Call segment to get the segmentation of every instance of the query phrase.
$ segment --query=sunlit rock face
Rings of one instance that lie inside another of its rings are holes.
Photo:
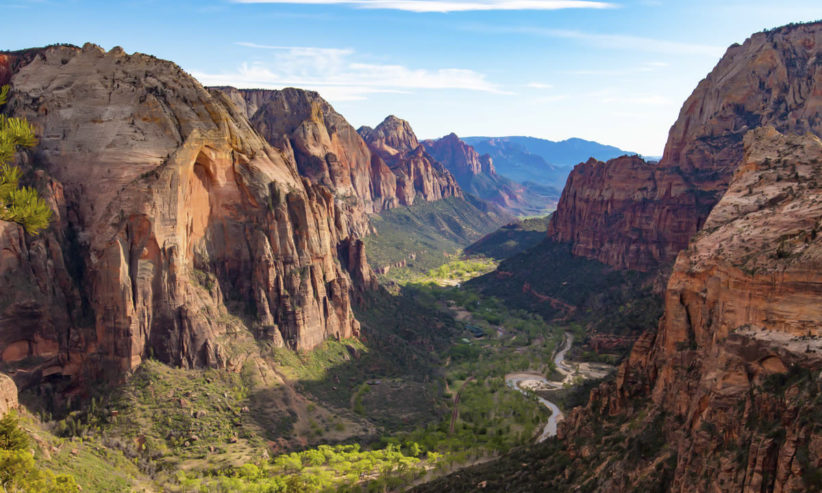
[[[22,386],[57,380],[76,387],[94,379],[115,379],[151,356],[176,365],[240,368],[244,357],[233,345],[243,334],[299,349],[311,349],[326,339],[356,336],[360,327],[351,310],[352,275],[361,285],[373,282],[360,242],[354,238],[365,229],[364,222],[329,188],[301,175],[291,145],[273,146],[250,124],[245,109],[219,90],[208,90],[172,63],[141,54],[128,55],[118,48],[106,52],[92,44],[81,48],[62,46],[4,54],[3,73],[11,73],[12,97],[4,111],[32,121],[41,143],[19,160],[56,213],[52,226],[38,237],[28,237],[16,224],[0,223],[0,350],[3,368]],[[338,177],[340,190],[361,191],[355,177]],[[356,166],[370,168],[372,163],[356,161]]]
[[[409,123],[392,115],[390,115],[375,128],[361,127],[358,132],[368,145],[372,152],[372,165],[381,177],[385,174],[383,170],[388,169],[396,176],[394,202],[403,205],[411,205],[417,200],[433,201],[449,197],[462,197],[463,193],[452,174],[440,163],[430,156],[420,144]],[[386,185],[391,184],[380,181]]]
[[[355,234],[364,234],[368,228],[367,214],[401,206],[410,205],[416,200],[433,201],[453,196],[461,196],[462,192],[451,174],[425,153],[415,153],[420,145],[409,123],[391,116],[375,129],[361,129],[362,136],[316,92],[292,88],[278,90],[240,89],[219,87],[238,107],[243,108],[254,129],[272,145],[292,152],[300,174],[315,183],[332,189],[351,219],[351,225]]]
[[[782,133],[822,135],[822,66],[819,62],[822,43],[820,22],[786,27],[754,35],[742,44],[730,47],[717,65],[686,101],[670,131],[664,154],[659,164],[646,163],[638,158],[622,157],[604,163],[593,160],[578,165],[571,174],[550,225],[548,235],[556,241],[573,243],[573,254],[596,259],[616,267],[647,271],[672,261],[699,229],[726,189],[743,156],[743,137],[749,130],[769,124]]]
[[[687,249],[678,255],[665,293],[665,312],[656,332],[649,331],[635,345],[629,358],[620,366],[616,380],[593,391],[587,407],[574,409],[559,432],[565,438],[591,434],[590,423],[598,416],[627,416],[638,430],[650,427],[653,416],[664,415],[667,425],[659,430],[668,446],[659,453],[658,460],[674,460],[671,491],[693,491],[696,477],[701,491],[805,491],[822,461],[822,435],[816,424],[820,409],[818,373],[822,365],[822,233],[822,141],[811,133],[801,136],[780,134],[771,126],[749,132],[744,139],[745,153],[725,192]],[[606,467],[610,475],[607,486],[619,492],[642,482],[642,468],[617,460]]]

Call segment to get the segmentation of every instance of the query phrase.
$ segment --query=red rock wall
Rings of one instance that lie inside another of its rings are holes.
[[[679,117],[671,129],[663,157],[659,164],[648,164],[636,159],[620,158],[604,163],[591,161],[578,165],[570,175],[548,231],[549,237],[559,242],[572,242],[574,254],[596,259],[616,267],[647,271],[673,260],[678,252],[686,247],[689,238],[698,231],[711,209],[720,198],[742,157],[742,138],[749,129],[771,124],[781,132],[822,134],[822,66],[818,62],[822,48],[822,30],[819,23],[787,27],[754,35],[743,44],[732,46],[714,69],[698,86],[682,107]]]
[[[355,129],[324,100],[315,92],[291,88],[280,90],[242,90],[220,87],[238,107],[244,109],[252,125],[269,143],[293,153],[300,174],[310,179],[313,183],[325,186],[334,191],[342,207],[346,209],[354,229],[351,233],[361,236],[368,231],[367,214],[413,203],[418,198],[429,201],[462,194],[453,178],[430,158],[424,163],[413,163],[405,157],[420,146],[409,123],[391,116],[369,135],[374,139],[367,144]]]
[[[17,69],[11,80],[15,94],[5,110],[34,123],[40,143],[22,164],[38,169],[38,187],[58,211],[51,227],[38,237],[26,237],[16,225],[0,223],[0,352],[3,368],[24,386],[55,379],[77,385],[90,378],[116,378],[150,355],[175,365],[238,367],[244,356],[231,345],[243,334],[261,334],[297,349],[311,349],[327,338],[357,336],[359,327],[350,307],[351,277],[338,261],[338,249],[358,227],[330,190],[301,177],[289,149],[275,149],[254,131],[244,114],[222,93],[208,91],[173,64],[143,55],[127,55],[118,49],[107,52],[89,44],[82,48],[48,47]],[[356,250],[349,265],[360,282],[371,278],[363,253]]]
[[[588,407],[575,409],[561,429],[563,438],[585,433],[595,415],[626,415],[641,428],[648,425],[642,418],[664,413],[671,425],[663,430],[668,447],[661,454],[675,454],[676,462],[671,491],[719,491],[808,491],[805,477],[822,465],[822,434],[814,424],[822,403],[815,398],[816,375],[822,367],[822,266],[822,200],[822,142],[815,136],[782,135],[770,127],[750,132],[744,139],[746,153],[728,188],[689,247],[678,256],[665,294],[665,312],[656,332],[648,332],[635,345],[629,359],[620,366],[615,383],[593,391]],[[624,491],[641,480],[641,464],[611,464],[614,473],[610,488]],[[786,382],[782,390],[769,390],[779,381]]]

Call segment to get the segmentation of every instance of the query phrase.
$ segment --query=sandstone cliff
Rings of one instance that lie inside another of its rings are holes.
[[[491,158],[487,155],[480,156],[473,147],[465,144],[456,134],[452,133],[436,140],[428,140],[423,142],[427,151],[436,159],[447,167],[457,180],[463,179],[481,174],[496,175]]]
[[[619,158],[603,163],[592,161],[578,165],[570,175],[549,228],[549,237],[559,242],[572,242],[575,254],[599,260],[619,268],[650,270],[661,263],[670,262],[702,225],[711,209],[720,198],[742,157],[742,138],[748,130],[770,124],[781,132],[822,134],[822,66],[819,62],[822,51],[822,22],[786,27],[754,35],[742,44],[731,46],[715,68],[698,86],[682,107],[679,117],[671,129],[663,157],[657,166],[634,158]]]
[[[462,195],[452,177],[431,159],[415,160],[412,153],[420,146],[409,123],[392,116],[371,133],[368,145],[352,126],[315,92],[291,88],[280,90],[234,89],[220,88],[237,106],[243,108],[252,125],[271,145],[292,151],[300,173],[315,183],[333,190],[350,217],[355,219],[355,234],[362,235],[368,230],[367,215],[399,206],[410,205],[419,197],[428,201]]]
[[[0,418],[10,411],[10,410],[18,408],[18,393],[17,388],[13,380],[5,374],[0,374]]]
[[[426,152],[423,146],[418,141],[408,122],[391,115],[375,128],[361,127],[358,131],[372,152],[372,167],[378,176],[381,187],[389,189],[394,185],[396,201],[402,205],[412,205],[417,198],[429,201],[455,196],[462,197],[462,191],[450,172]],[[383,170],[389,168],[395,177],[395,184],[385,180]]]
[[[244,356],[232,351],[232,343],[246,333],[298,349],[310,349],[329,337],[356,337],[359,327],[350,308],[351,277],[340,262],[339,254],[361,284],[372,282],[360,241],[350,237],[362,228],[329,189],[300,176],[291,146],[273,147],[251,127],[244,107],[237,107],[223,92],[207,90],[174,64],[141,54],[128,55],[118,48],[106,52],[91,44],[81,48],[64,46],[4,55],[4,73],[11,73],[12,98],[4,111],[30,119],[41,141],[34,151],[21,157],[21,165],[57,213],[50,228],[37,238],[27,237],[16,224],[0,223],[0,350],[3,368],[22,386],[48,381],[80,385],[84,380],[117,378],[149,355],[174,365],[236,367]],[[350,177],[337,177],[340,189],[362,185]]]
[[[455,178],[462,190],[484,200],[492,202],[502,207],[509,212],[518,215],[528,215],[545,214],[555,206],[558,194],[534,184],[521,184],[497,174],[490,156],[478,154],[472,146],[468,145],[452,133],[440,139],[423,141],[423,144],[430,155],[445,166]]]
[[[620,367],[615,383],[594,390],[587,407],[574,409],[561,430],[575,456],[602,471],[596,483],[602,490],[621,491],[640,486],[657,464],[666,464],[669,491],[808,491],[821,486],[822,436],[817,424],[821,407],[819,372],[822,367],[822,266],[822,166],[822,141],[810,134],[803,136],[784,135],[768,127],[748,133],[744,139],[746,152],[726,191],[687,250],[678,255],[665,297],[665,313],[656,332],[649,332],[636,344],[629,359]],[[634,423],[631,429],[660,435],[656,446],[633,461],[592,451],[618,434],[618,430],[594,433],[594,429],[613,419]],[[579,449],[572,444],[588,442]]]

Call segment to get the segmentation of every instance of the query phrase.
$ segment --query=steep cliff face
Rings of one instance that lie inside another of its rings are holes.
[[[670,262],[699,228],[726,188],[729,180],[742,158],[742,138],[748,130],[770,124],[781,132],[822,134],[822,65],[818,64],[822,51],[822,23],[816,22],[755,34],[741,45],[732,46],[714,69],[699,85],[683,106],[676,122],[671,129],[662,160],[656,165],[629,158],[617,158],[606,163],[590,162],[578,165],[570,175],[549,229],[549,237],[557,241],[573,243],[575,254],[593,258],[620,268],[648,270],[661,263]]]
[[[468,145],[452,133],[438,140],[427,140],[422,143],[430,155],[445,166],[456,179],[460,187],[466,192],[496,204],[515,215],[531,215],[548,213],[556,204],[558,194],[551,190],[531,183],[521,184],[497,174],[490,156],[478,154],[472,146]]]
[[[491,158],[487,155],[480,156],[473,147],[465,144],[456,134],[452,133],[440,139],[423,141],[425,148],[432,156],[447,167],[457,180],[463,179],[481,174],[496,175]]]
[[[332,190],[349,217],[355,234],[362,236],[368,229],[367,215],[403,205],[411,205],[418,196],[428,201],[461,195],[452,178],[430,159],[414,159],[414,151],[420,146],[409,123],[391,116],[376,130],[371,129],[369,145],[349,123],[315,92],[291,88],[280,90],[251,90],[220,87],[238,107],[244,109],[253,127],[271,144],[292,153],[301,175]]]
[[[462,191],[453,175],[440,163],[426,153],[424,147],[420,145],[409,123],[391,115],[375,128],[361,127],[358,131],[372,152],[372,170],[380,177],[377,181],[382,188],[390,188],[392,184],[383,178],[386,174],[382,171],[387,167],[395,177],[395,201],[401,205],[411,205],[418,199],[432,201],[450,197],[463,197]]]
[[[562,430],[563,437],[594,437],[593,430],[603,417],[614,416],[634,421],[633,429],[650,430],[660,435],[660,446],[637,461],[596,459],[606,473],[598,487],[617,491],[636,487],[655,461],[668,461],[670,491],[733,491],[808,491],[822,486],[822,434],[816,425],[821,408],[819,371],[822,367],[822,307],[818,303],[822,290],[822,168],[822,141],[812,135],[783,135],[768,126],[749,133],[744,140],[746,152],[726,192],[707,219],[702,230],[678,257],[665,295],[665,313],[656,332],[648,332],[635,346],[629,359],[621,366],[615,383],[593,391],[587,408],[573,410]],[[577,449],[576,455],[591,455],[589,450]]]
[[[81,48],[61,46],[40,50],[13,69],[13,96],[5,111],[29,119],[35,126],[41,144],[22,163],[30,176],[58,214],[50,228],[37,238],[27,237],[16,224],[0,223],[0,277],[9,289],[0,289],[0,350],[3,368],[24,386],[50,379],[80,383],[87,378],[115,378],[149,355],[180,366],[235,366],[241,363],[231,349],[231,342],[245,332],[299,349],[310,349],[329,337],[357,336],[359,326],[350,309],[351,278],[338,259],[338,247],[347,253],[347,266],[362,269],[353,276],[366,284],[371,279],[357,242],[348,236],[358,228],[330,190],[301,177],[289,148],[272,148],[252,127],[244,114],[220,91],[208,91],[172,63],[115,49],[107,53],[92,44]]]
[[[10,410],[18,408],[18,393],[17,388],[13,380],[6,375],[0,373],[0,418],[10,411]]]
[[[292,153],[301,176],[309,178],[313,183],[325,186],[334,191],[336,197],[340,199],[340,206],[347,208],[349,217],[354,218],[352,233],[362,236],[367,230],[367,218],[365,214],[377,212],[397,201],[391,196],[395,188],[375,186],[374,182],[390,181],[384,177],[391,174],[387,167],[372,169],[371,151],[354,128],[324,100],[315,92],[292,88],[281,90],[251,90],[222,87],[220,89],[245,112],[255,130],[272,145]]]
[[[391,157],[415,150],[420,144],[413,130],[408,122],[393,115],[389,115],[375,128],[365,127],[361,127],[358,131],[368,144],[384,159],[390,159]]]

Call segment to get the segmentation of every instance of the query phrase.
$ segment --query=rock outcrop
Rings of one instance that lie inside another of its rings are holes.
[[[573,410],[560,434],[583,442],[592,436],[592,424],[610,415],[634,421],[633,429],[653,429],[663,446],[634,463],[620,458],[605,464],[598,487],[607,491],[627,490],[640,484],[645,466],[668,461],[670,468],[669,491],[721,491],[809,491],[821,486],[822,436],[817,424],[822,402],[819,397],[822,360],[822,256],[822,142],[815,135],[782,135],[771,126],[749,132],[744,139],[746,152],[727,189],[688,248],[678,255],[665,295],[665,312],[657,331],[647,333],[634,347],[630,357],[620,368],[615,382],[595,390],[587,407]]]
[[[445,166],[455,178],[462,190],[482,199],[497,204],[514,215],[532,215],[545,213],[555,206],[558,194],[552,191],[534,184],[521,184],[497,174],[490,156],[486,154],[480,156],[473,147],[468,145],[452,133],[440,139],[423,141],[423,144],[430,155]]]
[[[423,142],[427,151],[436,159],[445,165],[458,181],[481,174],[496,175],[491,158],[487,154],[480,156],[473,147],[465,144],[456,134],[452,133],[436,140],[428,140]]]
[[[239,89],[220,87],[237,106],[243,108],[253,127],[273,146],[292,150],[300,173],[316,184],[328,187],[347,209],[348,216],[353,218],[354,234],[363,235],[368,230],[367,214],[412,204],[416,198],[429,201],[462,195],[452,177],[430,158],[414,159],[414,153],[420,145],[409,123],[392,116],[367,136],[368,144],[352,126],[315,92],[292,88],[277,90]]]
[[[332,190],[300,175],[292,146],[273,147],[254,130],[246,115],[249,103],[238,108],[222,91],[208,90],[174,64],[141,54],[128,55],[118,48],[106,52],[90,43],[82,48],[61,46],[4,55],[11,70],[12,97],[5,111],[32,121],[41,143],[21,158],[22,167],[56,212],[51,227],[38,237],[27,237],[16,224],[0,223],[0,365],[22,387],[44,382],[63,382],[76,389],[89,380],[118,378],[150,355],[173,365],[237,367],[244,357],[231,346],[245,334],[270,337],[273,343],[284,343],[295,349],[310,349],[326,339],[357,336],[359,327],[350,307],[352,277],[342,264],[353,270],[353,279],[368,283],[371,275],[360,243],[350,237],[362,228]],[[334,187],[356,189],[361,184],[350,177],[335,177]]]
[[[19,404],[18,399],[18,390],[13,380],[5,374],[0,374],[0,418],[11,410],[17,408]]]
[[[661,264],[671,262],[698,230],[724,191],[743,154],[743,136],[751,129],[770,124],[781,132],[800,134],[807,132],[822,136],[822,67],[819,63],[822,50],[822,22],[790,26],[756,34],[742,44],[731,46],[715,68],[698,86],[682,107],[679,117],[671,129],[663,157],[658,164],[648,164],[636,158],[622,157],[604,163],[592,161],[578,165],[570,175],[549,228],[549,237],[560,242],[571,242],[575,254],[599,260],[619,268],[650,270]]]
[[[462,191],[451,173],[440,163],[430,156],[420,144],[409,123],[391,115],[375,128],[361,127],[358,131],[372,152],[372,167],[380,187],[387,190],[395,189],[396,204],[411,205],[418,199],[432,201],[450,197],[463,197]],[[385,174],[384,169],[389,169],[393,175],[393,180]]]

